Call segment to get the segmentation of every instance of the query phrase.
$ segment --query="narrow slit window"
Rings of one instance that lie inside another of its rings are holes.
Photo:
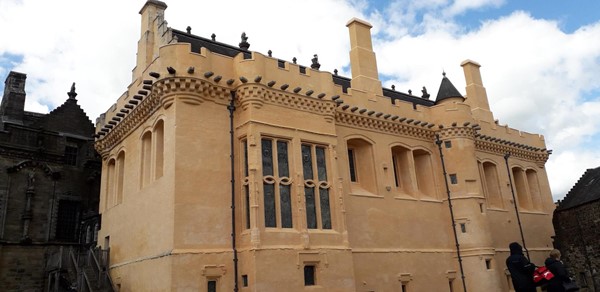
[[[395,155],[392,155],[392,160],[394,176],[395,184],[396,187],[400,187],[398,176],[399,174],[397,162],[396,160],[397,160]]]
[[[452,146],[452,145],[451,141],[444,141],[445,148],[451,148]]]
[[[352,149],[348,149],[348,157],[350,173],[350,178],[351,182],[357,182],[357,178],[355,164],[355,157],[354,150]]]
[[[462,233],[466,233],[466,224],[464,223],[460,223],[460,228]]]
[[[486,259],[485,261],[486,269],[489,270],[492,268],[492,260],[490,259]]]
[[[248,275],[242,275],[242,283],[243,287],[248,287]]]

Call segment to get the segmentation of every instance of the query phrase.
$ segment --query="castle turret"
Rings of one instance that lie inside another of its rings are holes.
[[[476,129],[470,125],[474,123],[471,108],[465,103],[465,99],[444,74],[436,100],[436,104],[443,106],[449,119],[445,119],[446,124],[441,127],[439,132],[440,138],[444,143],[440,145],[448,175],[449,189],[454,217],[455,229],[462,259],[467,287],[486,287],[485,291],[492,291],[501,285],[496,276],[490,273],[483,267],[490,266],[495,253],[494,251],[489,220],[485,212],[485,198],[482,194],[475,139]]]

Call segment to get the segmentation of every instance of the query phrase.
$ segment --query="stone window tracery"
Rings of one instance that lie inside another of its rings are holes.
[[[288,146],[289,142],[287,140],[267,138],[261,139],[261,148],[263,179],[263,201],[264,207],[265,227],[274,227],[293,228],[292,215],[291,190],[291,185],[292,181],[289,172],[289,163]]]
[[[326,151],[325,147],[317,145],[302,143],[301,148],[302,162],[305,196],[305,205],[308,229],[330,229],[332,228],[329,192],[330,186],[327,175]]]

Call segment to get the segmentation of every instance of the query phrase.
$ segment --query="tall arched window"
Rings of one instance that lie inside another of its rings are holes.
[[[518,205],[524,210],[531,210],[531,201],[528,194],[527,177],[526,179],[525,173],[522,168],[518,167],[514,167],[512,170],[515,191],[517,195]]]
[[[393,146],[392,149],[392,163],[394,174],[394,182],[396,187],[399,192],[406,194],[414,195],[415,186],[413,183],[411,167],[411,153],[410,149],[400,146]]]
[[[532,208],[535,210],[542,210],[543,208],[538,177],[536,171],[531,169],[526,170],[527,183],[529,188],[529,192],[531,197],[532,204]]]
[[[413,156],[415,168],[415,172],[417,181],[417,187],[420,193],[423,195],[434,198],[436,197],[435,185],[435,181],[433,177],[433,171],[432,166],[431,157],[430,153],[424,150],[418,149],[413,151]]]
[[[116,163],[115,159],[110,159],[107,164],[106,179],[106,192],[105,209],[112,207],[114,203],[113,198],[114,200],[115,186],[115,181]]]
[[[499,179],[498,178],[497,168],[495,164],[491,162],[484,162],[480,163],[482,174],[481,176],[484,193],[486,197],[489,207],[496,208],[503,208],[503,204],[501,195]]]
[[[149,184],[151,177],[151,166],[152,162],[151,157],[152,149],[151,151],[152,139],[152,133],[149,131],[142,136],[141,163],[141,187],[145,186]]]
[[[354,186],[361,188],[371,193],[376,194],[377,190],[375,172],[373,159],[372,144],[363,139],[358,138],[354,138],[347,141],[348,155],[348,159],[350,174],[350,180]]]
[[[116,176],[115,181],[116,179],[116,197],[115,204],[119,204],[122,202],[123,198],[124,177],[124,173],[125,169],[124,170],[125,162],[125,153],[126,152],[122,151],[117,155],[116,168],[117,170],[115,176]]]
[[[154,129],[153,134],[155,150],[155,169],[154,178],[157,179],[163,176],[164,154],[164,123],[162,119],[155,125]]]

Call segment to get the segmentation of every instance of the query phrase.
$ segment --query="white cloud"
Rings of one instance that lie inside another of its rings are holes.
[[[447,12],[451,15],[455,15],[463,13],[469,10],[478,9],[490,6],[493,7],[498,7],[504,4],[505,0],[455,0],[450,7]]]
[[[392,77],[385,85],[395,84],[397,90],[419,92],[423,85],[435,97],[444,69],[457,88],[464,93],[464,78],[459,63],[465,59],[472,59],[480,63],[492,110],[501,123],[526,131],[545,134],[548,146],[555,151],[547,165],[553,192],[558,199],[586,169],[600,164],[598,150],[581,148],[592,139],[598,136],[600,98],[592,96],[582,101],[582,95],[600,91],[600,63],[600,22],[583,27],[571,33],[562,32],[557,21],[536,19],[524,12],[516,12],[501,18],[484,21],[480,27],[467,31],[454,19],[458,15],[474,9],[499,7],[503,0],[461,0],[391,1],[386,10],[367,9],[370,2],[364,0],[256,1],[232,1],[226,2],[169,0],[166,15],[169,26],[183,31],[189,24],[194,34],[208,37],[215,32],[218,41],[235,45],[239,42],[241,32],[247,32],[252,50],[264,53],[271,49],[275,57],[287,60],[297,57],[300,64],[309,65],[313,54],[318,54],[322,70],[345,69],[349,65],[347,21],[353,17],[364,18],[373,24],[374,43],[380,73]],[[100,2],[65,0],[1,0],[0,5],[0,27],[9,28],[0,30],[0,56],[6,53],[22,55],[24,60],[14,69],[28,74],[26,110],[47,111],[63,103],[72,82],[77,82],[78,101],[93,121],[119,97],[130,82],[140,30],[139,10],[145,1],[127,1],[107,0]]]

